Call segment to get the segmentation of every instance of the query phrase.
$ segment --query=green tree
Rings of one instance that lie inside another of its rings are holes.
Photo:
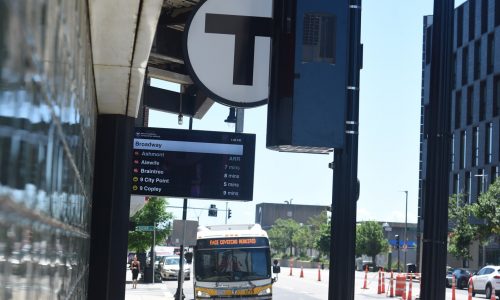
[[[300,224],[301,226],[299,230],[295,232],[293,239],[294,245],[298,248],[300,253],[304,253],[308,249],[315,249],[319,250],[317,243],[318,238],[321,233],[322,228],[328,221],[328,219],[326,211],[316,215],[309,218],[306,225]],[[329,238],[329,232],[328,234],[328,240]]]
[[[320,225],[319,233],[316,237],[315,241],[316,249],[322,254],[320,255],[329,256],[330,252],[330,248],[331,240],[330,235],[331,223],[328,221]]]
[[[479,239],[483,242],[487,241],[492,235],[500,235],[500,180],[496,179],[494,183],[490,185],[488,189],[485,193],[481,194],[478,200],[472,208],[472,211],[476,218],[480,219],[484,221],[484,223],[479,225],[478,226]]]
[[[167,226],[167,222],[172,219],[172,214],[166,211],[168,203],[166,199],[161,197],[150,197],[148,203],[131,218],[132,221],[136,223],[136,225],[146,225],[151,226],[156,223],[157,224],[156,235],[156,245],[164,242],[169,233],[169,229]],[[137,252],[146,252],[147,249],[150,248],[153,242],[153,237],[152,232],[143,232],[135,231],[129,232],[128,239],[128,248]]]
[[[465,200],[464,195],[451,195],[449,198],[448,219],[452,226],[449,236],[448,250],[455,258],[463,260],[468,260],[472,258],[470,250],[471,245],[476,236],[477,226],[470,224],[470,218],[474,205],[469,205]]]
[[[376,262],[375,258],[377,254],[388,251],[389,246],[388,241],[384,238],[384,234],[382,226],[378,222],[374,221],[367,221],[361,223],[357,225],[356,230],[356,255],[358,256],[364,254],[372,257],[372,261],[375,263]]]
[[[285,253],[287,249],[290,249],[290,255],[291,257],[294,245],[293,238],[296,231],[300,230],[300,226],[297,222],[292,219],[277,219],[274,224],[272,228],[268,231],[268,235],[271,242],[271,246],[276,250],[281,253]]]
[[[301,256],[305,253],[307,249],[311,249],[315,246],[314,243],[314,237],[312,233],[312,230],[310,226],[302,226],[304,225],[300,226],[298,230],[294,232],[292,239],[294,246],[298,249]]]
[[[327,223],[328,223],[328,218],[327,213],[328,212],[324,211],[319,214],[315,216],[309,218],[308,223],[307,223],[310,228],[312,233],[315,234],[320,232],[323,225]]]

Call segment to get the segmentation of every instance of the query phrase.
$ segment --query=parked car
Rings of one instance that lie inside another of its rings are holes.
[[[406,267],[406,272],[409,273],[417,273],[417,268],[416,264],[412,263],[408,263]]]
[[[160,273],[162,279],[173,279],[178,277],[179,267],[179,263],[180,257],[176,255],[172,256],[162,256],[159,258],[156,266]],[[184,277],[186,280],[190,280],[190,268],[185,259],[184,261]]]
[[[379,266],[372,263],[368,263],[368,264],[363,265],[363,270],[365,270],[368,265],[368,270],[371,272],[377,272],[383,268],[382,266]]]
[[[468,282],[472,274],[469,270],[461,268],[457,268],[451,272],[447,273],[446,278],[446,286],[451,288],[452,284],[452,279],[453,275],[455,275],[455,279],[456,287],[459,289],[463,289],[468,287]]]
[[[490,265],[484,267],[476,274],[472,276],[473,288],[472,295],[479,294],[485,294],[487,299],[491,299],[492,288],[494,287],[497,296],[500,296],[500,266],[494,266]]]

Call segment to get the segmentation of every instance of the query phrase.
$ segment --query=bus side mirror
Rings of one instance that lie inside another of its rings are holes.
[[[276,274],[280,273],[280,266],[275,266],[277,265],[273,266],[273,273]]]

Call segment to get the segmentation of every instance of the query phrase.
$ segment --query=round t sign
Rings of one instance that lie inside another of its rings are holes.
[[[253,107],[265,104],[268,97],[271,42],[272,16],[272,0],[207,0],[202,2],[194,10],[190,19],[186,25],[185,48],[185,61],[191,76],[197,85],[214,100],[223,104],[236,107]]]

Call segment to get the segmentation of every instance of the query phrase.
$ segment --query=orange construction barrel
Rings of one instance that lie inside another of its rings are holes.
[[[398,274],[396,277],[396,288],[395,295],[398,296],[402,297],[405,294],[406,290],[406,276],[404,275]]]

